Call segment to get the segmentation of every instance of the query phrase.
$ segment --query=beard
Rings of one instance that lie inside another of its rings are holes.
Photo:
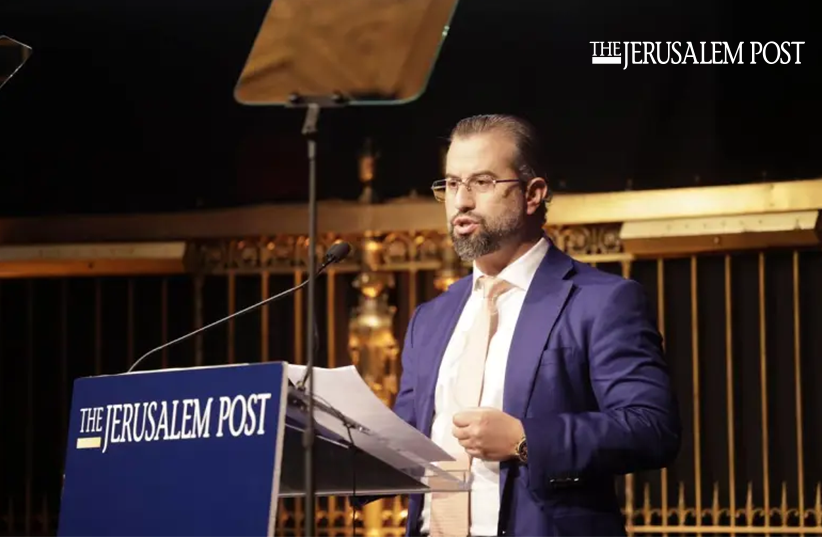
[[[453,220],[449,221],[448,228],[455,251],[463,261],[473,261],[480,257],[496,252],[512,239],[520,234],[524,227],[525,223],[522,217],[518,213],[510,212],[489,220],[480,216],[462,212],[454,217],[468,216],[477,222],[477,228],[473,233],[466,235],[456,234],[454,227]]]

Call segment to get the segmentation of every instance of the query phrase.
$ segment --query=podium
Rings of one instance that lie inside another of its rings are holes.
[[[279,498],[304,495],[302,430],[306,423],[307,394],[297,386],[305,368],[282,362],[162,370],[76,379],[74,384],[58,532],[62,536],[274,536]],[[466,475],[439,469],[437,462],[454,460],[425,436],[399,418],[374,395],[353,367],[334,369],[313,368],[316,496],[366,496],[468,490]]]

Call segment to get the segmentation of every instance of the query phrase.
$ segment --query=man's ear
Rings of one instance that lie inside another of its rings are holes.
[[[538,177],[530,180],[526,188],[525,197],[527,214],[531,215],[535,213],[541,205],[543,205],[548,194],[548,187],[547,182],[543,177]]]

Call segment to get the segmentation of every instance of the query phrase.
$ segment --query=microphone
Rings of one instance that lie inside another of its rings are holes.
[[[161,350],[205,331],[211,328],[262,306],[268,303],[290,295],[307,285],[307,283],[320,274],[330,265],[344,260],[350,253],[352,248],[350,244],[346,242],[340,242],[332,245],[327,251],[321,265],[314,275],[310,276],[303,282],[299,285],[252,305],[173,340],[163,344],[147,352],[132,364],[126,373],[131,373],[141,362],[151,355]],[[316,325],[314,322],[315,338],[318,336]]]

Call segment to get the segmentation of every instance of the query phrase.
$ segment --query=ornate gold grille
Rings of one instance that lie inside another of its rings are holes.
[[[568,206],[586,206],[580,199],[558,198],[549,233],[559,247],[583,261],[641,282],[651,298],[663,333],[686,429],[682,454],[668,470],[627,476],[617,484],[629,532],[647,534],[822,534],[822,433],[822,392],[815,386],[822,375],[822,329],[822,256],[816,219],[762,239],[756,230],[740,231],[732,249],[704,233],[705,242],[691,241],[686,252],[658,208],[617,212],[613,207],[633,207],[621,193],[610,204],[598,201],[607,218],[595,218],[591,213],[568,219]],[[254,232],[222,237],[212,231],[231,227],[234,216],[213,217],[202,236],[188,237],[181,230],[202,229],[177,219],[176,227],[146,218],[141,233],[131,219],[67,223],[0,221],[0,236],[16,241],[67,242],[85,226],[95,240],[164,240],[171,236],[187,240],[182,272],[144,260],[138,265],[144,273],[128,272],[131,260],[98,265],[87,259],[55,259],[44,268],[42,252],[28,261],[13,247],[7,247],[0,286],[0,418],[7,433],[0,445],[6,484],[0,491],[0,534],[54,534],[72,380],[79,376],[123,371],[140,354],[155,345],[302,281],[306,247],[305,234],[294,229],[292,208],[287,209],[263,231],[253,216],[245,220]],[[406,217],[402,226],[386,227],[406,205],[359,206],[361,223],[341,225],[339,234],[322,233],[319,253],[338,239],[354,244],[354,255],[323,277],[317,293],[325,307],[318,364],[332,367],[355,362],[387,402],[396,390],[399,345],[411,312],[470,269],[456,260],[443,230],[431,225],[432,207],[413,199],[409,204],[423,211]],[[291,302],[277,302],[170,349],[155,358],[163,367],[285,359],[298,363],[303,360],[304,295]],[[398,497],[357,513],[343,498],[322,498],[318,504],[320,535],[402,535],[406,502]],[[781,192],[774,202],[746,195],[750,216],[776,206],[780,215],[803,210],[816,217],[822,204],[822,181],[797,185],[801,196],[789,194],[785,185],[764,192]],[[300,499],[281,502],[277,534],[302,535],[304,510]],[[355,212],[351,205],[325,206],[326,222],[342,221]],[[723,233],[733,233],[731,220],[746,211],[737,206]],[[716,202],[699,204],[717,219]],[[644,227],[625,233],[632,216]],[[662,194],[636,193],[635,201]],[[682,218],[684,210],[672,211],[672,218]],[[658,220],[658,234],[647,232]]]

